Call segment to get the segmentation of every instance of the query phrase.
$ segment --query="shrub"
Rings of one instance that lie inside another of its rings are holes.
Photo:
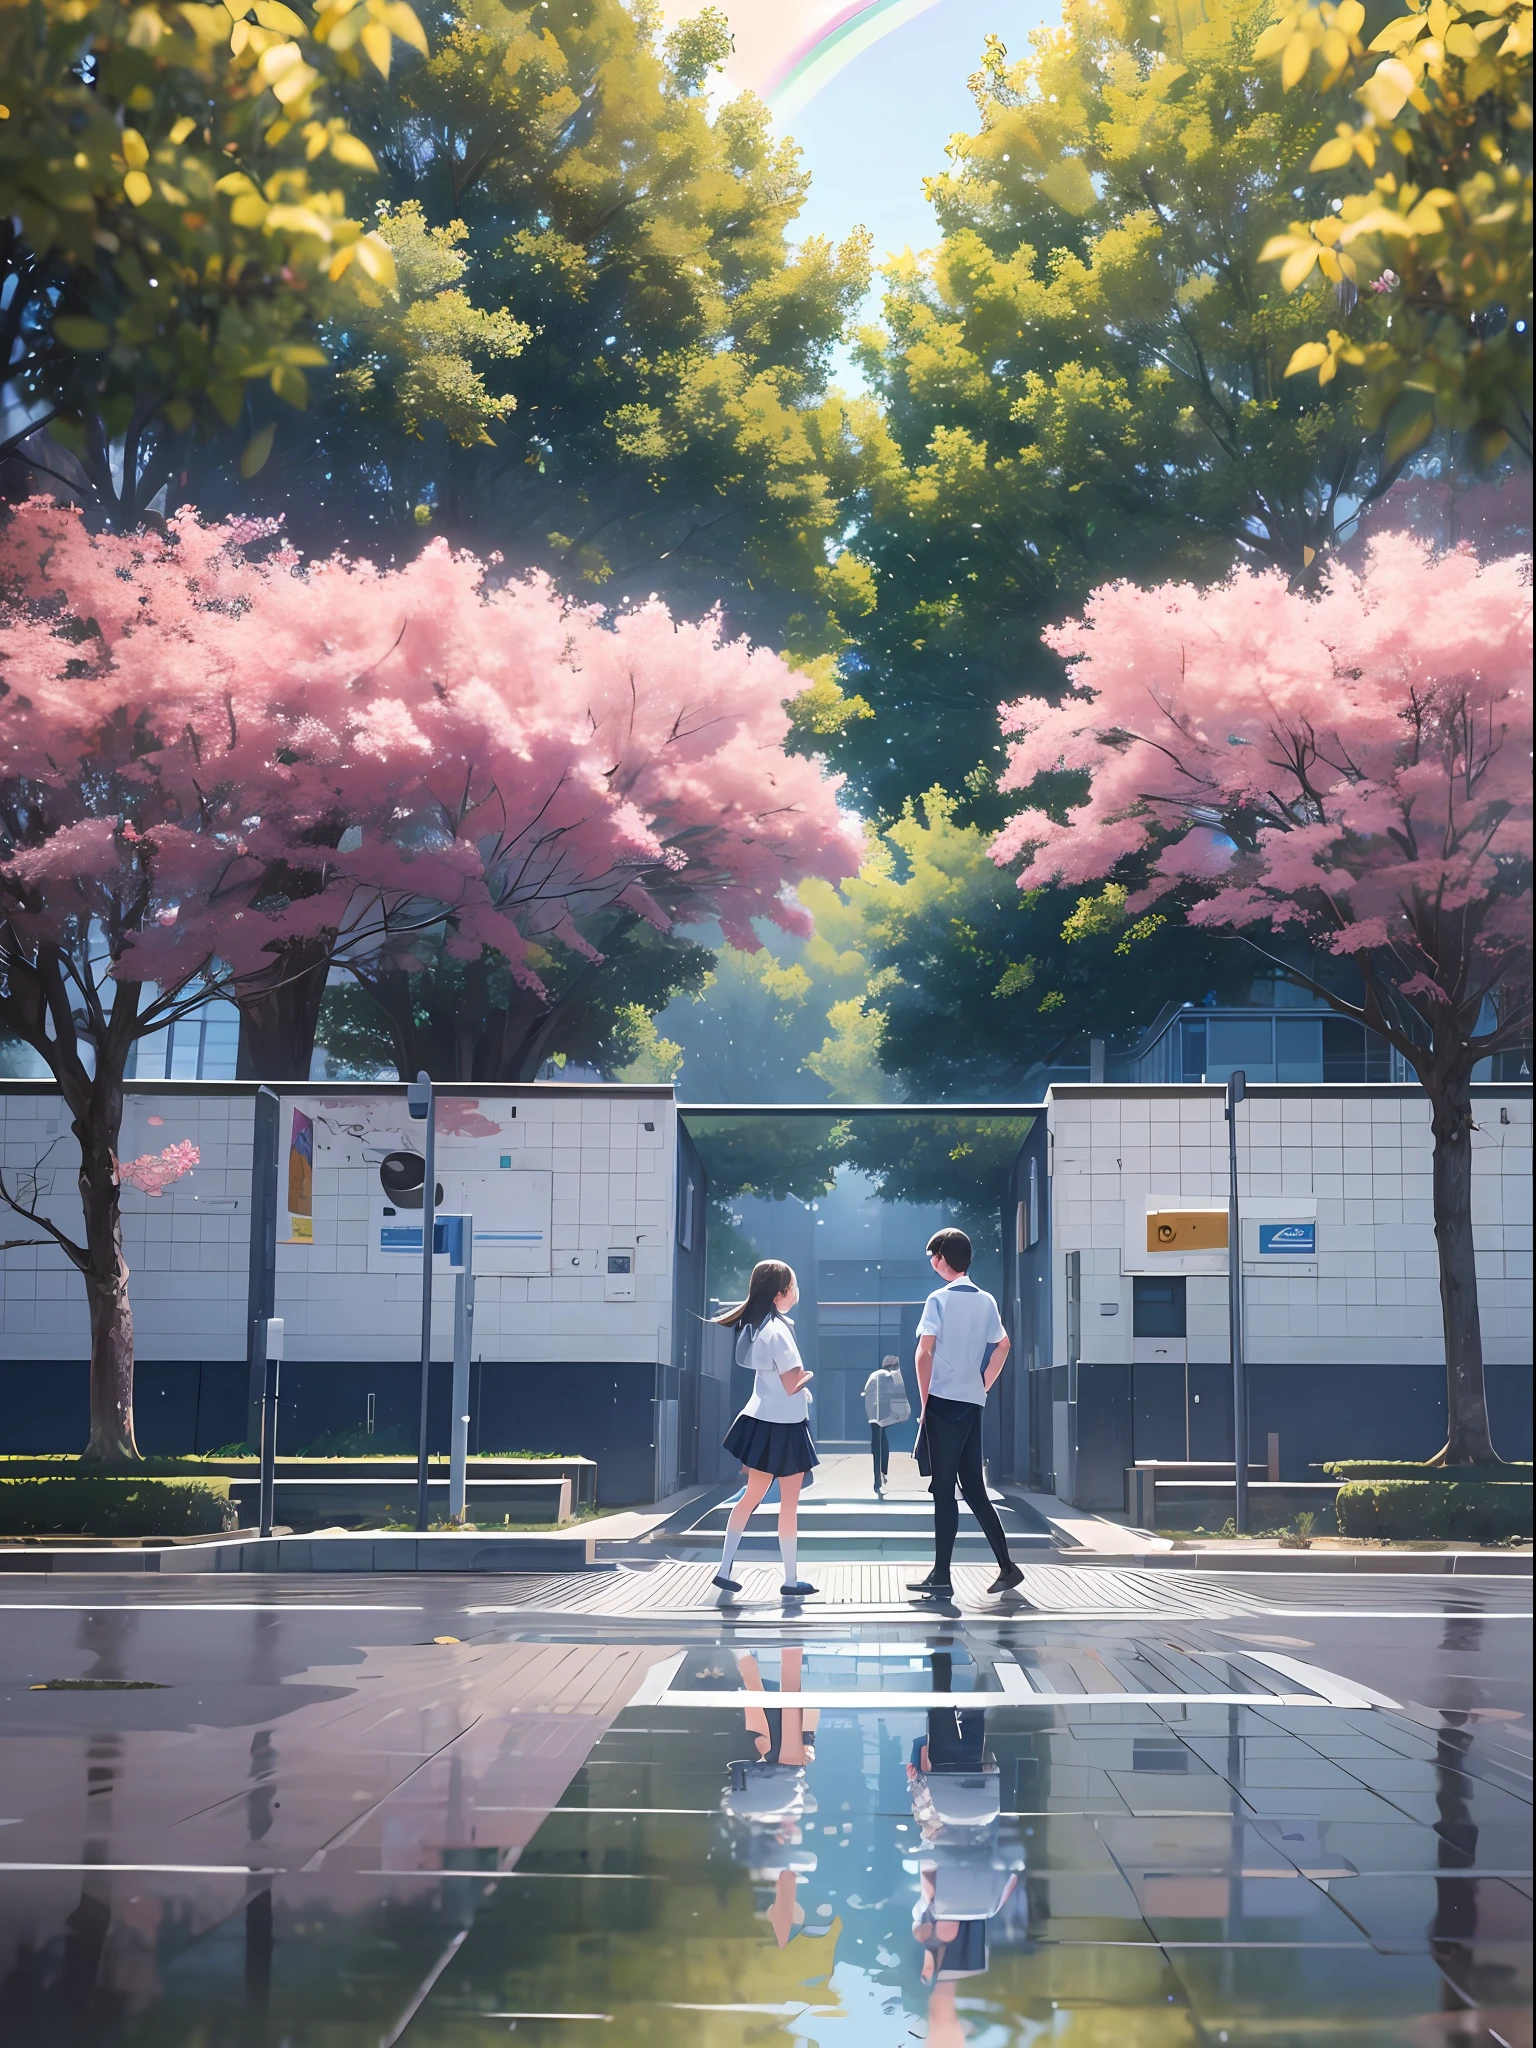
[[[1394,1460],[1346,1459],[1324,1463],[1320,1468],[1325,1474],[1345,1481],[1423,1479],[1445,1481],[1465,1479],[1468,1483],[1490,1479],[1503,1479],[1530,1482],[1534,1469],[1529,1461],[1508,1461],[1491,1468],[1475,1468],[1436,1466],[1422,1461]]]
[[[1529,1482],[1465,1479],[1394,1479],[1352,1480],[1341,1487],[1334,1507],[1340,1534],[1357,1538],[1495,1543],[1532,1533],[1532,1489]]]
[[[218,1477],[182,1478],[74,1474],[58,1477],[0,1478],[0,1535],[90,1534],[100,1536],[171,1536],[220,1533],[235,1526],[236,1516],[227,1479]]]

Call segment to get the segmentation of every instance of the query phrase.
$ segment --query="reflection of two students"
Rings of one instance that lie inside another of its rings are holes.
[[[919,1893],[913,1916],[914,1937],[924,1952],[922,1979],[930,1988],[928,2041],[936,2048],[958,2048],[964,2037],[955,2003],[957,1983],[987,1970],[986,1922],[1001,1911],[1017,1886],[1017,1875],[1001,1850],[999,1772],[986,1750],[984,1709],[947,1707],[929,1710],[927,1739],[914,1744],[908,1775],[913,1814],[920,1832]],[[950,1654],[936,1651],[932,1656],[933,1689],[937,1694],[953,1690]]]
[[[802,1843],[802,1818],[815,1811],[816,1803],[807,1783],[806,1766],[813,1761],[818,1710],[768,1705],[773,1695],[752,1654],[737,1659],[742,1684],[752,1698],[743,1715],[756,1754],[731,1766],[731,1782],[724,1799],[725,1810],[742,1827],[734,1854],[751,1869],[758,1914],[769,1923],[781,1951],[797,1933],[835,1936],[836,1926],[807,1928],[805,1910],[797,1898],[798,1878],[817,1869],[817,1855]],[[781,1654],[781,1691],[792,1694],[803,1690],[803,1653],[799,1647],[785,1647]]]

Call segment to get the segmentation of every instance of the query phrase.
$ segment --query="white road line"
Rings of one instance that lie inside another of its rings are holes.
[[[1057,1693],[1033,1691],[1027,1694],[816,1690],[796,1692],[725,1694],[715,1691],[671,1691],[654,1704],[687,1709],[710,1708],[740,1712],[745,1701],[772,1708],[889,1710],[907,1712],[946,1708],[985,1709],[1027,1703],[1054,1709],[1107,1706],[1239,1705],[1262,1710],[1277,1706],[1323,1708],[1342,1703],[1313,1694],[1242,1692],[1147,1692]]]
[[[654,1664],[647,1670],[637,1689],[628,1702],[629,1706],[647,1706],[660,1704],[668,1688],[685,1660],[687,1652],[681,1651],[673,1657]]]
[[[436,1882],[447,1879],[465,1879],[482,1882],[508,1881],[518,1879],[529,1881],[582,1881],[667,1882],[662,1873],[588,1872],[557,1872],[529,1871],[513,1868],[506,1870],[444,1869],[392,1870],[360,1870],[350,1875],[422,1879]]]
[[[779,1601],[747,1603],[721,1610],[712,1601],[708,1605],[606,1613],[600,1609],[573,1610],[474,1606],[460,1611],[467,1615],[591,1621],[662,1626],[715,1619],[753,1627],[768,1623],[796,1633],[819,1626],[841,1626],[852,1622],[911,1623],[925,1628],[954,1615],[948,1610],[903,1603],[864,1605],[811,1604],[793,1616],[785,1615]],[[1255,1622],[1271,1618],[1351,1622],[1364,1620],[1441,1622],[1448,1620],[1533,1622],[1532,1611],[1440,1609],[1422,1611],[1272,1608],[1237,1608],[1194,1614],[1182,1609],[1116,1609],[1003,1611],[971,1608],[962,1601],[956,1607],[967,1625],[1052,1626],[1063,1623],[1125,1623],[1187,1628],[1237,1619]]]
[[[76,1612],[105,1613],[133,1612],[163,1614],[232,1612],[287,1613],[417,1613],[425,1611],[423,1606],[388,1605],[376,1603],[290,1602],[264,1601],[228,1601],[197,1603],[168,1601],[136,1603],[102,1601],[66,1603],[18,1602],[12,1603],[0,1602],[0,1611]]]
[[[1284,1678],[1307,1686],[1327,1699],[1330,1704],[1343,1708],[1370,1707],[1402,1712],[1400,1703],[1387,1696],[1311,1663],[1274,1653],[1245,1648],[1240,1654],[1249,1661],[1268,1667]]]
[[[228,1865],[199,1865],[152,1863],[33,1862],[0,1862],[0,1873],[124,1873],[232,1876],[242,1878],[282,1876],[287,1872],[274,1868]]]

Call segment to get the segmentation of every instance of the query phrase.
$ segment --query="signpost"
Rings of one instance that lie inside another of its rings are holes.
[[[1242,1320],[1242,1249],[1239,1212],[1236,1109],[1246,1096],[1246,1074],[1240,1070],[1233,1072],[1227,1082],[1225,1113],[1228,1129],[1229,1178],[1228,1217],[1229,1316],[1233,1387],[1234,1480],[1235,1484],[1234,1525],[1240,1535],[1248,1530],[1248,1430]]]
[[[430,1078],[423,1070],[407,1088],[407,1107],[411,1119],[425,1122],[422,1233],[422,1287],[416,1527],[421,1532],[429,1527],[428,1481],[429,1475],[428,1423],[430,1385],[436,1194],[434,1087]]]
[[[455,1291],[448,1519],[461,1524],[465,1516],[469,1423],[469,1396],[474,1307],[473,1240],[473,1216],[466,1214],[439,1217],[436,1227],[436,1247],[455,1271]]]
[[[270,1316],[265,1323],[264,1341],[265,1359],[260,1426],[259,1497],[259,1535],[269,1538],[273,1532],[276,1442],[277,1438],[280,1363],[284,1353],[284,1319]]]
[[[278,1189],[279,1097],[264,1085],[256,1091],[253,1107],[251,1193],[248,1274],[248,1379],[246,1439],[261,1446],[261,1413],[266,1370],[265,1332],[268,1319],[274,1314]]]

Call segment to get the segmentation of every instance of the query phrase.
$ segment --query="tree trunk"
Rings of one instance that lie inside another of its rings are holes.
[[[116,1161],[123,1102],[121,1082],[98,1077],[92,1090],[91,1115],[75,1119],[75,1133],[80,1146],[79,1191],[82,1206],[87,1263],[82,1272],[86,1291],[90,1328],[89,1439],[81,1462],[112,1466],[139,1462],[133,1420],[134,1330],[128,1290],[129,1270],[123,1255],[119,1190]]]
[[[237,1067],[238,1078],[285,1082],[308,1081],[331,956],[331,944],[320,939],[298,942],[282,950],[271,986],[236,991],[240,1017],[240,1040]]]
[[[1433,1150],[1433,1207],[1438,1256],[1447,1381],[1447,1443],[1433,1463],[1448,1465],[1489,1464],[1498,1462],[1491,1440],[1487,1407],[1471,1209],[1472,1135],[1473,1116],[1468,1078],[1427,1077],[1432,1116]]]

